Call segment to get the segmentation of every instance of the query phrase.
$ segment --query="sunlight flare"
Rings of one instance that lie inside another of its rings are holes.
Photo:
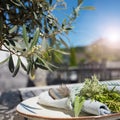
[[[106,39],[106,43],[107,43],[109,47],[114,47],[114,48],[118,47],[118,45],[120,41],[120,33],[119,35],[120,31],[120,30],[116,28],[112,27],[109,27],[109,28],[105,30],[103,34],[104,34],[104,38]]]
[[[114,30],[109,30],[107,36],[106,36],[109,41],[109,42],[114,43],[118,42],[120,39],[120,35],[118,31]]]

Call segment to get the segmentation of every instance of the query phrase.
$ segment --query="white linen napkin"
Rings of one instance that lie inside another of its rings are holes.
[[[63,108],[69,110],[73,110],[73,109],[72,102],[69,101],[71,100],[67,97],[59,99],[54,99],[49,95],[48,91],[44,91],[46,92],[42,92],[38,97],[38,103],[42,105],[53,107],[58,108]],[[82,111],[90,114],[98,115],[102,115],[111,113],[111,112],[108,107],[104,104],[100,102],[96,101],[88,100],[86,100],[83,105]],[[70,109],[71,107],[72,109]]]
[[[38,97],[38,103],[42,105],[53,107],[60,108],[68,109],[67,103],[68,99],[68,97],[67,97],[60,99],[54,99],[49,95],[48,91],[44,91],[46,92],[42,92]]]
[[[84,112],[96,115],[101,115],[110,114],[111,112],[108,107],[104,104],[98,101],[92,100],[86,100],[83,105],[82,111],[84,111]]]

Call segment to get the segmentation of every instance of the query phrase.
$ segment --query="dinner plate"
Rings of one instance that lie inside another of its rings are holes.
[[[109,115],[94,116],[82,113],[79,117],[72,117],[74,116],[72,111],[61,109],[50,107],[43,106],[39,104],[38,104],[37,100],[38,102],[38,96],[30,98],[26,100],[25,100],[19,104],[17,105],[16,109],[19,114],[27,118],[29,118],[33,120],[120,120],[120,113],[109,114]]]

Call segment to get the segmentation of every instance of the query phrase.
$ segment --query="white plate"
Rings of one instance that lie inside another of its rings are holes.
[[[43,119],[52,120],[84,120],[82,119],[87,120],[97,120],[95,119],[99,120],[97,119],[102,120],[116,120],[120,119],[120,113],[113,114],[101,116],[89,116],[91,115],[87,116],[89,115],[86,116],[85,114],[80,116],[81,117],[73,117],[73,112],[62,109],[52,108],[54,107],[48,107],[42,106],[37,103],[38,99],[38,97],[34,97],[30,98],[22,102],[18,105],[16,109],[18,113],[25,117],[35,120],[42,120],[40,119],[45,120]]]

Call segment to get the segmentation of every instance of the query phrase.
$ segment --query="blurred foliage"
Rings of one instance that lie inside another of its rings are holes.
[[[86,51],[85,52],[88,59],[89,57],[89,61],[100,62],[105,61],[103,60],[110,61],[120,61],[120,56],[118,51],[120,50],[117,48],[111,48],[108,43],[104,42],[107,40],[103,39],[99,39],[97,40],[96,41],[96,42],[86,48]]]
[[[79,64],[83,64],[87,61],[86,60],[85,58],[81,58],[79,61]]]
[[[54,66],[54,60],[56,61],[60,61],[60,53],[63,54],[67,54],[67,53],[61,50],[61,44],[62,44],[66,47],[68,47],[63,38],[67,37],[68,33],[73,29],[72,24],[79,14],[79,10],[82,9],[93,9],[93,7],[82,7],[83,0],[78,0],[78,3],[69,16],[66,18],[61,22],[59,22],[57,18],[54,16],[53,11],[57,9],[55,8],[59,8],[61,9],[66,8],[66,4],[64,0],[0,0],[0,50],[3,51],[10,53],[7,59],[0,63],[6,62],[10,63],[8,65],[10,70],[13,74],[14,77],[18,72],[20,67],[22,67],[26,72],[32,76],[34,76],[35,70],[38,68],[51,70],[57,66]],[[14,61],[13,56],[17,56],[17,64],[15,65]],[[22,61],[22,58],[25,58],[27,65]]]
[[[119,52],[120,48],[119,47],[118,48],[119,44],[118,42],[117,47],[115,46],[111,46],[107,43],[105,42],[109,40],[103,39],[100,38],[90,45],[82,47],[81,46],[79,47],[74,47],[77,60],[77,65],[81,64],[82,63],[89,63],[98,62],[100,63],[104,61],[120,61],[120,56]]]
[[[77,64],[77,60],[76,62],[77,57],[76,59],[76,53],[75,48],[71,48],[70,51],[70,66],[76,66]]]

